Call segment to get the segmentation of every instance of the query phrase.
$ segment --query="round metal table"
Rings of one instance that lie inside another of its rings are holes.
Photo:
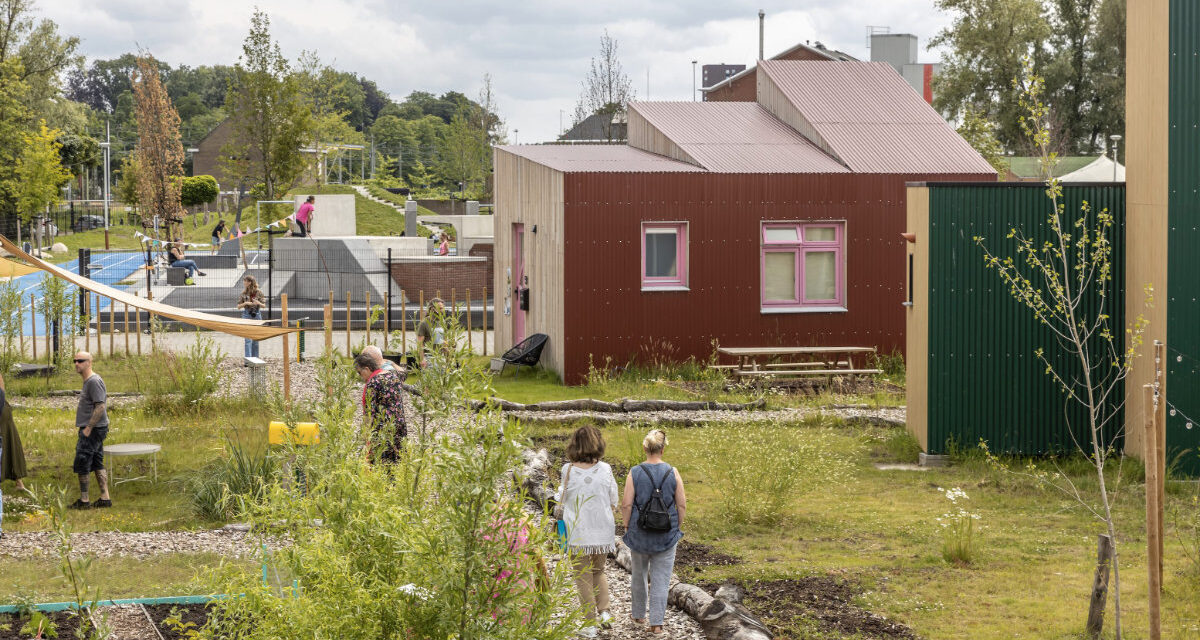
[[[161,449],[161,445],[150,443],[124,443],[103,446],[105,457],[134,456],[143,456],[148,455],[152,456],[152,481],[157,481],[157,456]],[[116,480],[115,475],[110,469],[110,482],[114,485],[130,481],[145,479],[145,476]]]

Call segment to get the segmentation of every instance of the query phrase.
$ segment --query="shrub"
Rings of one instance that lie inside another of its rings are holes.
[[[181,482],[192,511],[199,517],[211,520],[227,520],[238,516],[245,508],[247,504],[260,502],[265,494],[267,487],[278,478],[278,466],[266,451],[252,452],[235,440],[227,439],[224,453],[200,469],[184,476]]]
[[[854,467],[847,457],[836,453],[830,431],[765,426],[745,426],[731,431],[728,437],[715,439],[704,449],[700,468],[719,495],[719,505],[723,518],[735,524],[775,525],[784,521],[790,510],[803,495],[816,489],[843,483],[851,477]]]
[[[149,377],[146,389],[146,409],[167,414],[200,411],[214,401],[214,394],[221,388],[224,375],[220,367],[223,354],[212,338],[198,332],[195,340],[183,354],[158,349],[152,360],[154,374]]]

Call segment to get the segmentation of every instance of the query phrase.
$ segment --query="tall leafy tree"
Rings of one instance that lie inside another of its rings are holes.
[[[72,175],[62,166],[59,153],[61,145],[56,141],[61,132],[47,128],[43,120],[36,130],[24,135],[24,150],[17,160],[14,171],[17,182],[17,209],[22,219],[26,222],[46,211],[48,207],[60,201],[60,188]]]
[[[1094,100],[1096,96],[1095,79],[1088,58],[1091,53],[1096,33],[1096,13],[1100,4],[1099,0],[1051,0],[1050,14],[1053,33],[1052,39],[1053,53],[1044,73],[1050,94],[1046,98],[1053,107],[1059,133],[1069,150],[1091,150],[1095,145],[1095,136],[1090,130],[1091,112],[1096,106]]]
[[[1050,24],[1041,0],[936,0],[935,7],[953,15],[953,23],[930,40],[929,47],[946,46],[942,70],[935,79],[935,108],[955,120],[968,108],[996,125],[996,138],[1007,148],[1024,148],[1028,144],[1020,124],[1022,112],[1019,102],[1021,87],[1014,85],[1014,79],[1023,77],[1023,58],[1032,57],[1035,70],[1040,70],[1045,62],[1047,41],[1051,35]]]
[[[76,52],[80,41],[78,37],[64,37],[59,34],[57,25],[49,19],[35,20],[33,16],[34,3],[30,0],[0,0],[0,63],[14,58],[20,61],[19,77],[28,87],[25,97],[26,104],[37,114],[45,118],[54,103],[51,99],[59,94],[59,75],[71,66],[78,64],[81,58]]]
[[[25,150],[25,135],[29,131],[32,120],[30,111],[25,102],[28,89],[26,83],[22,79],[22,66],[19,59],[11,58],[0,62],[0,214],[12,216],[17,214],[17,195],[19,184],[15,171],[16,163]]]
[[[624,71],[618,55],[618,41],[611,37],[606,29],[601,39],[599,56],[592,58],[590,68],[582,84],[582,93],[574,113],[575,124],[594,114],[600,114],[604,116],[602,123],[602,132],[606,140],[611,141],[618,137],[617,128],[613,126],[613,120],[625,113],[629,101],[635,96],[630,79]]]
[[[271,41],[269,18],[265,13],[256,9],[251,19],[250,28],[228,89],[226,107],[232,121],[233,131],[231,142],[222,152],[227,166],[233,174],[261,185],[266,199],[276,199],[297,183],[305,168],[306,158],[303,149],[310,142],[313,121],[310,109],[303,99],[299,79],[293,74],[277,43]]]
[[[968,108],[964,110],[957,131],[960,136],[987,160],[1002,178],[1007,175],[1008,167],[1004,160],[1004,150],[994,136],[994,124],[983,118],[973,110]]]
[[[1089,133],[1092,137],[1092,146],[1097,147],[1103,144],[1111,134],[1123,135],[1125,127],[1125,107],[1126,11],[1126,0],[1103,0],[1098,12],[1095,37],[1091,39],[1091,53],[1088,59],[1089,71],[1095,95],[1089,121]]]
[[[144,223],[150,223],[155,215],[170,226],[182,222],[183,211],[180,201],[180,183],[183,176],[183,164],[184,154],[179,131],[180,119],[168,96],[160,77],[157,63],[150,55],[138,58],[138,68],[132,80],[136,104],[138,135],[137,157],[138,161],[137,185]]]
[[[465,190],[477,186],[482,179],[489,148],[478,126],[472,123],[472,114],[467,109],[453,118],[449,126],[445,131],[439,146],[439,156],[438,171],[452,189],[461,185]]]

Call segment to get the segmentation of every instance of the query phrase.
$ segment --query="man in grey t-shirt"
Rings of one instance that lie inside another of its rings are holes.
[[[105,384],[100,376],[92,371],[92,355],[82,350],[74,356],[74,368],[84,381],[76,413],[76,425],[79,430],[73,469],[78,476],[81,496],[70,508],[81,509],[111,507],[108,485],[108,475],[103,463],[103,443],[107,434],[109,423],[105,410],[106,394]],[[100,499],[93,505],[89,500],[89,474],[94,472],[100,487]]]

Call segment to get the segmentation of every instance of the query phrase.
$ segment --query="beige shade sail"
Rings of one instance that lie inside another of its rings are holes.
[[[22,264],[6,259],[0,259],[0,277],[7,277],[11,278],[18,277],[38,272],[39,269]]]
[[[143,310],[194,326],[254,340],[264,340],[300,330],[296,328],[268,326],[262,321],[227,317],[183,309],[142,298],[92,280],[36,258],[23,251],[4,236],[0,236],[0,245],[14,256],[24,260],[56,277],[63,279],[81,288]]]

